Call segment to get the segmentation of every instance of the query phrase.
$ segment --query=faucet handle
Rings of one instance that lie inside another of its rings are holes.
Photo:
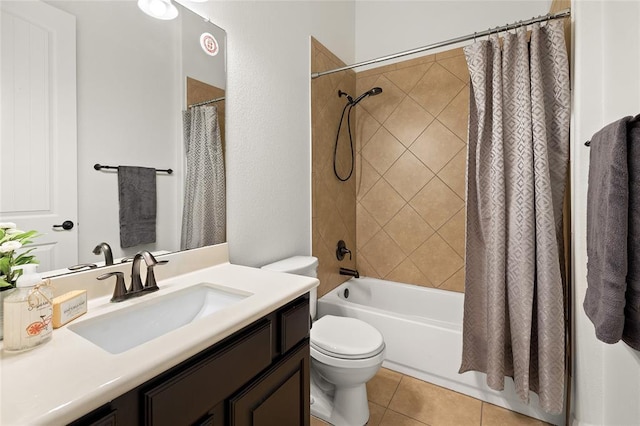
[[[168,263],[168,260],[164,260],[160,261],[156,261],[156,263],[147,266],[147,274],[145,282],[144,291],[155,291],[159,289],[156,282],[154,271],[154,266],[164,265]]]
[[[69,270],[74,271],[80,270],[85,268],[94,269],[98,266],[92,263],[85,263],[83,264],[79,264],[68,267]]]
[[[99,280],[104,280],[112,276],[116,276],[116,283],[113,295],[110,302],[117,302],[121,301],[125,299],[127,294],[127,291],[124,278],[124,272],[110,272],[101,275],[96,278]]]
[[[343,240],[339,240],[337,245],[336,252],[336,256],[337,260],[342,261],[347,253],[348,255],[349,253],[349,260],[352,260],[352,252],[346,246],[346,244]]]

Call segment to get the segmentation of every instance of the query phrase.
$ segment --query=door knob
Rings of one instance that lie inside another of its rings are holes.
[[[70,230],[74,227],[74,223],[72,221],[68,220],[66,220],[60,225],[53,225],[53,228],[61,228],[65,230]]]

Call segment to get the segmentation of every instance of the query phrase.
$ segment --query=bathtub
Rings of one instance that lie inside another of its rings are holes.
[[[383,335],[386,345],[386,357],[383,367],[417,378],[556,425],[564,425],[564,415],[549,415],[539,408],[537,395],[531,392],[530,405],[522,403],[517,396],[511,379],[505,379],[505,390],[500,392],[487,388],[484,374],[473,372],[458,374],[461,359],[462,343],[463,294],[364,277],[358,279],[352,278],[318,300],[318,316],[333,315],[358,318],[376,327]]]

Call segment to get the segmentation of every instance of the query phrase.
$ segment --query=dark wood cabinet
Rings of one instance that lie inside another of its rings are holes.
[[[309,382],[309,351],[308,344],[302,344],[254,381],[247,387],[229,400],[229,424],[237,426],[272,426],[295,425],[308,425],[310,417],[309,406],[310,395]]]
[[[192,425],[209,426],[242,425],[267,426],[271,425],[308,426],[310,421],[309,402],[309,298],[305,295],[284,306],[205,350],[72,423],[73,426],[88,425],[102,426],[113,425],[140,425],[165,426]]]

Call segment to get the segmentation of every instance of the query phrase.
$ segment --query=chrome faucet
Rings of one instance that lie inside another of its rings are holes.
[[[128,290],[124,281],[124,274],[121,272],[110,272],[97,277],[98,280],[103,280],[116,275],[116,284],[111,302],[117,302],[142,295],[149,292],[153,292],[158,290],[153,268],[158,265],[168,264],[168,260],[157,261],[153,255],[147,251],[143,251],[136,254],[133,259],[131,274],[131,285]],[[143,259],[147,267],[147,274],[144,287],[140,275],[140,265]]]
[[[112,265],[114,264],[112,252],[111,248],[108,243],[104,242],[102,242],[93,249],[93,253],[97,255],[103,253],[105,258],[105,265]]]

